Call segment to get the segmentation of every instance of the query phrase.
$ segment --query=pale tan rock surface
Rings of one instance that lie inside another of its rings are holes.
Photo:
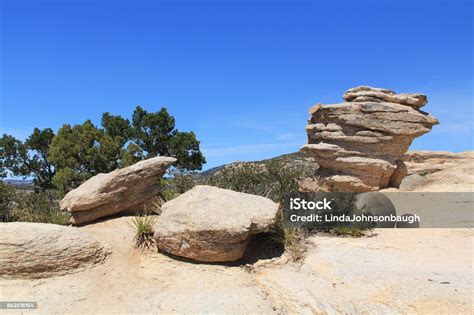
[[[134,217],[125,216],[81,226],[77,229],[93,236],[111,249],[112,254],[101,264],[78,273],[44,279],[0,279],[0,301],[38,301],[38,313],[43,314],[202,314],[268,314],[275,313],[272,303],[267,297],[265,292],[254,282],[250,273],[240,266],[197,264],[179,261],[159,253],[155,249],[142,252],[133,249],[133,231],[128,225]],[[19,314],[18,309],[10,312],[2,310],[2,314]],[[36,311],[27,311],[33,315]]]
[[[361,86],[352,88],[345,92],[343,96],[344,100],[350,102],[358,102],[373,101],[377,102],[382,101],[393,103],[397,103],[403,105],[411,106],[415,108],[419,108],[423,106],[427,103],[427,96],[423,94],[398,94],[391,90],[384,89],[380,88],[375,88],[368,86]]]
[[[284,257],[260,260],[252,265],[195,264],[176,260],[154,251],[140,252],[133,250],[133,231],[126,225],[133,217],[120,217],[80,227],[80,231],[91,234],[103,244],[110,246],[112,253],[103,263],[77,273],[43,279],[0,279],[0,301],[37,301],[39,314],[204,314],[371,314],[375,313],[402,314],[468,314],[472,313],[473,269],[472,229],[430,229],[376,230],[373,237],[355,238],[341,238],[326,236],[315,236],[309,239],[304,260],[293,263]],[[2,314],[18,314],[18,310],[2,310]]]
[[[299,265],[289,265],[258,269],[254,277],[258,284],[267,292],[277,308],[284,308],[288,314],[472,314],[473,266],[473,253],[472,242],[474,235],[472,229],[376,229],[373,237],[355,238],[341,238],[329,236],[314,236],[309,239],[305,260]]]
[[[400,191],[415,191],[438,192],[474,192],[474,151],[469,151],[458,153],[435,151],[410,151],[405,154],[403,158],[408,169],[407,175],[402,181],[400,187]]]
[[[177,160],[171,157],[155,157],[137,163],[128,167],[122,168],[106,174],[99,174],[91,178],[75,189],[67,193],[60,203],[60,208],[72,213],[71,224],[81,224],[91,222],[97,219],[118,213],[132,210],[139,211],[152,202],[159,190],[159,180],[170,166]]]
[[[317,171],[322,181],[337,190],[361,192],[378,190],[389,187],[390,183],[396,186],[400,185],[405,172],[402,160],[403,155],[408,149],[413,139],[430,131],[433,125],[439,124],[436,119],[417,109],[427,103],[426,96],[419,94],[396,94],[392,91],[363,86],[348,90],[343,96],[348,102],[339,104],[329,105],[318,104],[311,108],[309,123],[306,128],[308,136],[308,143],[302,147],[301,151],[314,158],[321,168]]]
[[[162,207],[162,213],[154,227],[155,233],[154,237],[160,250],[175,255],[199,261],[214,262],[234,261],[242,257],[252,235],[267,231],[274,224],[279,205],[269,199],[262,197],[204,185],[198,185],[189,191],[166,203]]]
[[[108,252],[96,239],[74,227],[68,227],[51,224],[15,222],[13,223],[0,223],[0,277],[23,278],[41,278],[64,274],[93,266],[104,261]]]

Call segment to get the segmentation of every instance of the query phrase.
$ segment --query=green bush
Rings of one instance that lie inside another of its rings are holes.
[[[14,188],[7,184],[6,184],[2,181],[0,181],[0,222],[8,222],[12,221],[13,217],[12,211],[14,207],[14,204],[16,196],[16,192]]]
[[[249,163],[239,163],[228,166],[217,172],[206,180],[206,184],[237,191],[267,197],[277,202],[281,202],[286,194],[298,191],[298,180],[306,177],[310,177],[314,174],[315,168],[306,164],[296,162],[290,159],[279,159],[275,160],[270,160],[259,163],[247,162]]]
[[[268,196],[272,189],[273,184],[264,165],[253,163],[239,163],[227,166],[212,176],[207,179],[205,183],[209,185],[255,195]]]
[[[180,169],[173,169],[168,172],[172,176],[167,180],[168,190],[173,192],[175,196],[182,194],[191,189],[200,182],[197,173],[192,171],[188,171]],[[175,197],[172,194],[171,197]],[[173,198],[169,198],[168,200]]]
[[[67,212],[60,211],[59,206],[59,201],[61,196],[57,191],[51,190],[44,191],[24,192],[19,191],[18,190],[14,208],[12,212],[13,215],[11,221],[33,222],[44,223],[50,223],[62,225],[67,225],[70,217]]]

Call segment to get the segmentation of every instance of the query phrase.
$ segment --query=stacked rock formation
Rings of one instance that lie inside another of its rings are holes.
[[[90,267],[103,261],[109,253],[95,238],[73,227],[68,227],[52,224],[15,222],[13,223],[0,223],[0,277],[11,278],[40,278],[60,275]]]
[[[141,211],[152,204],[159,190],[159,180],[164,174],[167,168],[171,166],[177,159],[169,157],[155,157],[137,163],[131,166],[116,170],[106,174],[99,174],[91,178],[75,189],[71,191],[61,200],[60,205],[61,209],[71,212],[71,218],[70,222],[73,224],[81,224],[93,221],[97,219],[115,214],[120,212]]]
[[[430,131],[433,125],[438,124],[438,120],[419,109],[427,103],[427,97],[422,94],[398,94],[390,90],[365,86],[361,86],[347,90],[343,97],[346,102],[332,105],[317,104],[311,108],[309,112],[311,116],[307,127],[308,143],[300,150],[313,157],[320,166],[318,173],[322,185],[328,185],[333,189],[350,192],[360,192],[373,191],[389,187],[397,187],[406,174],[406,168],[402,160],[405,153],[414,139]]]
[[[205,262],[218,262],[235,261],[242,257],[252,235],[268,231],[275,222],[278,209],[278,204],[264,197],[242,193],[210,186],[199,185],[176,198],[165,203],[162,207],[162,213],[154,227],[154,237],[160,250],[174,255]]]

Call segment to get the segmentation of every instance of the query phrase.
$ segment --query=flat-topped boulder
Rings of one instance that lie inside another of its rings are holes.
[[[67,193],[60,203],[60,208],[71,212],[71,223],[76,225],[91,222],[101,218],[122,212],[141,211],[152,203],[160,189],[159,181],[166,171],[168,167],[175,163],[176,159],[171,157],[156,157],[138,162],[130,166],[104,174],[99,174],[91,178],[75,189]]]
[[[419,109],[427,103],[427,95],[419,94],[397,94],[393,91],[381,88],[374,88],[366,86],[361,86],[348,90],[343,96],[346,102],[332,105],[318,104],[312,107],[309,112],[311,116],[307,127],[308,143],[300,149],[313,158],[320,167],[318,174],[323,186],[332,188],[336,190],[360,192],[377,190],[391,186],[398,187],[406,173],[406,168],[402,160],[405,153],[414,139],[430,131],[433,125],[439,124],[437,120]]]
[[[14,223],[0,223],[0,277],[9,278],[41,278],[65,274],[93,266],[101,262],[106,258],[108,251],[96,239],[74,227],[69,227],[52,224],[36,223],[12,222]]]
[[[358,87],[352,88],[346,91],[343,96],[344,100],[351,102],[366,102],[371,101],[378,102],[383,101],[393,103],[397,103],[402,105],[411,106],[415,108],[419,108],[427,104],[427,96],[423,94],[405,93],[400,94],[396,94],[394,91],[381,88],[375,88],[368,86],[360,86]]]
[[[159,217],[154,227],[154,236],[159,249],[170,254],[198,261],[209,262],[218,262],[235,261],[242,257],[252,235],[268,231],[275,222],[279,205],[264,197],[242,193],[210,186],[198,185],[189,191],[166,203],[162,207],[162,213]]]

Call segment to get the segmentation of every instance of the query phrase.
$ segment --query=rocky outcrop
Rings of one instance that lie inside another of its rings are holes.
[[[428,101],[426,95],[420,94],[409,94],[405,93],[401,94],[397,94],[393,91],[385,89],[379,88],[375,88],[367,86],[361,86],[353,88],[346,91],[343,96],[344,100],[348,102],[386,102],[399,104],[403,105],[410,106],[417,109],[425,105]]]
[[[330,105],[318,104],[312,107],[309,112],[311,116],[307,127],[308,143],[300,150],[315,158],[320,167],[318,173],[321,184],[342,191],[364,192],[378,190],[392,185],[398,186],[407,172],[402,159],[414,138],[418,137],[430,131],[433,125],[439,124],[437,120],[428,114],[419,110],[427,101],[427,96],[420,94],[398,94],[389,90],[364,86],[348,89],[344,96],[345,103]]]
[[[0,223],[0,277],[11,278],[41,278],[64,274],[92,266],[101,262],[106,258],[108,251],[96,240],[91,236],[75,228],[51,224],[14,222],[16,223]]]
[[[403,158],[404,162],[408,169],[407,175],[402,181],[399,188],[402,191],[417,191],[440,192],[474,192],[474,151],[468,151],[459,153],[428,151],[412,151],[406,153]]]
[[[160,250],[174,255],[205,262],[216,262],[235,261],[242,257],[252,235],[266,231],[275,223],[275,219],[278,209],[278,205],[269,199],[259,196],[242,193],[210,186],[199,185],[172,200],[165,203],[162,207],[162,213],[154,227],[155,233],[154,237]]]
[[[91,178],[75,189],[69,192],[60,202],[60,207],[71,212],[71,224],[81,224],[93,221],[100,218],[127,211],[141,211],[146,206],[151,204],[159,191],[159,180],[165,172],[177,159],[169,157],[155,157],[137,163],[131,166],[116,170],[106,174],[99,174]]]

